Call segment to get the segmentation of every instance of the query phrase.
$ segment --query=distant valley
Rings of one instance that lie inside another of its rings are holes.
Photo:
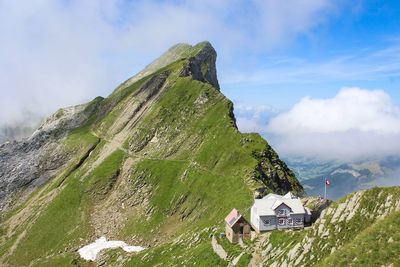
[[[284,160],[295,173],[297,177],[304,187],[305,190],[308,195],[324,195],[324,178],[329,179],[331,183],[327,191],[328,198],[336,200],[350,193],[361,189],[365,189],[377,186],[391,186],[399,184],[398,175],[400,172],[400,157],[393,156],[382,159],[358,161],[350,162],[330,160],[322,160],[299,157],[294,157],[284,158]]]

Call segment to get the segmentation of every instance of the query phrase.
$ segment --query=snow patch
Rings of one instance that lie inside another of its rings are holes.
[[[98,253],[102,250],[112,248],[122,248],[124,251],[129,252],[139,252],[146,249],[140,246],[130,246],[125,243],[126,242],[120,241],[107,241],[106,237],[101,237],[94,242],[79,249],[78,252],[82,258],[88,261],[90,260],[93,261],[96,259]]]

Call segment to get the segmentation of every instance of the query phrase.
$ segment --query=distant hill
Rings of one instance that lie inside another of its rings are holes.
[[[391,186],[400,184],[400,157],[391,156],[382,159],[348,162],[331,160],[329,161],[306,158],[283,158],[289,167],[294,171],[304,187],[308,195],[324,195],[324,178],[331,180],[331,185],[328,190],[328,197],[332,199],[338,199],[352,192],[362,189],[370,188],[376,186]]]

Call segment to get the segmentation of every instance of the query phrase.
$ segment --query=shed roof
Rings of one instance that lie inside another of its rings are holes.
[[[231,227],[243,216],[241,215],[240,215],[238,211],[234,208],[228,215],[225,219],[225,222]]]

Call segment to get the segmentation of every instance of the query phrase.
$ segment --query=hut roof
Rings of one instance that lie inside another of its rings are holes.
[[[258,215],[262,216],[275,215],[275,211],[274,210],[282,204],[287,205],[291,209],[294,214],[302,214],[306,213],[306,212],[301,202],[301,200],[289,192],[283,196],[271,193],[267,195],[261,199],[256,199],[254,205],[257,211]]]
[[[225,219],[225,222],[231,227],[243,216],[235,209],[233,209],[228,215]]]

